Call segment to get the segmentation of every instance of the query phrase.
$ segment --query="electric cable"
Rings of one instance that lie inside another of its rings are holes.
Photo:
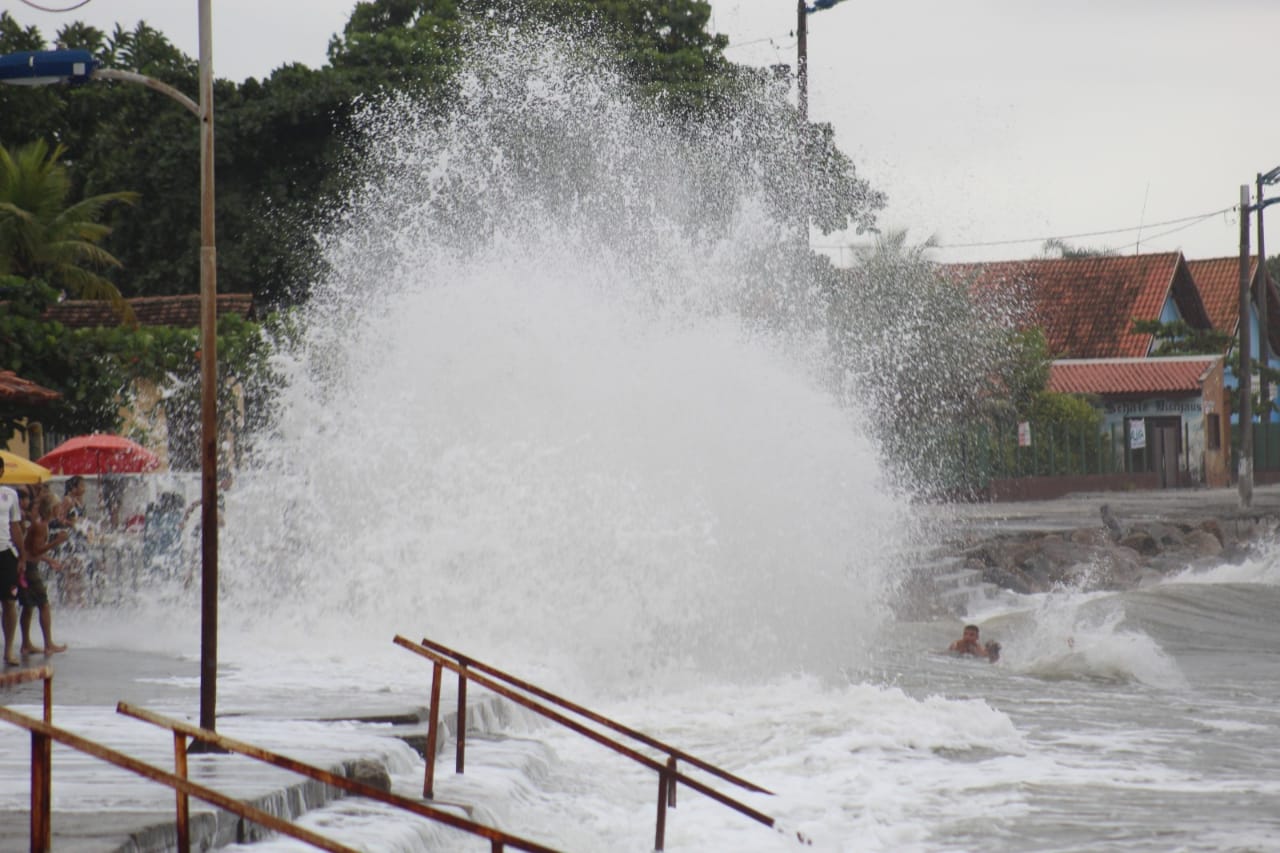
[[[1019,244],[1020,243],[1040,243],[1052,240],[1066,240],[1136,231],[1145,228],[1155,228],[1167,225],[1177,225],[1173,228],[1144,237],[1143,242],[1156,240],[1195,226],[1215,216],[1238,211],[1240,205],[1234,205],[1229,207],[1197,215],[1138,226],[1068,235],[982,242],[962,244],[951,244],[939,243],[931,248],[938,250]],[[826,244],[814,243],[811,248],[820,249],[864,249],[873,248],[872,244]],[[1125,246],[1109,246],[1102,251],[1121,251]]]
[[[53,13],[64,13],[76,10],[88,4],[92,0],[82,0],[70,6],[63,8],[52,8],[40,5],[30,0],[19,0],[24,4],[32,8],[42,11]]]
[[[1238,205],[1232,208],[1228,208],[1223,211],[1216,211],[1203,216],[1185,224],[1178,225],[1177,227],[1152,235],[1143,238],[1144,241],[1153,241],[1187,229],[1193,227],[1203,221],[1226,211],[1238,209]],[[1106,251],[1115,252],[1127,247],[1118,246],[1108,247]]]
[[[775,41],[774,37],[764,37],[742,42],[732,43],[726,46],[725,50],[730,50],[751,45]]]
[[[1152,228],[1189,223],[1188,227],[1212,217],[1240,209],[1238,204],[1229,207],[1205,213],[1154,223],[1146,223],[1136,226],[1079,233],[1066,235],[1034,237],[966,243],[954,243],[940,244],[937,248],[971,248],[1029,243],[1040,243],[1051,240],[1067,240],[1109,235],[1137,231],[1147,228]],[[1144,239],[1156,239],[1151,237]]]

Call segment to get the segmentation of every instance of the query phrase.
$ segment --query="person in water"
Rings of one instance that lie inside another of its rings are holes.
[[[973,624],[964,626],[962,638],[952,643],[948,650],[953,654],[987,658],[992,664],[999,659],[1000,644],[994,641],[982,644],[979,638],[979,628]]]

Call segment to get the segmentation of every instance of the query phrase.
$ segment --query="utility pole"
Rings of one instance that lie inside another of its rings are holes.
[[[1240,243],[1239,276],[1239,372],[1237,377],[1241,401],[1239,414],[1240,434],[1240,444],[1238,470],[1238,487],[1240,508],[1246,509],[1251,507],[1253,494],[1253,463],[1251,355],[1250,327],[1249,236],[1250,190],[1248,185],[1240,185]]]
[[[1265,260],[1264,215],[1263,188],[1267,177],[1258,172],[1256,180],[1257,218],[1257,235],[1259,266],[1258,273],[1258,292],[1255,298],[1259,320],[1259,363],[1260,367],[1259,386],[1260,401],[1259,413],[1263,429],[1263,470],[1267,468],[1270,455],[1270,434],[1269,429],[1271,418],[1270,390],[1266,373],[1270,363],[1269,316],[1269,286]]]
[[[802,121],[807,121],[808,116],[807,71],[807,12],[805,0],[797,0],[797,68],[798,108]]]

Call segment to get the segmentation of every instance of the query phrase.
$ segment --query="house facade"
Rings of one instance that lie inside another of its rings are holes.
[[[1118,437],[1117,451],[1125,455],[1118,465],[1122,470],[1153,472],[1158,487],[1202,485],[1225,488],[1231,480],[1230,400],[1225,381],[1225,358],[1221,356],[1186,356],[1176,357],[1113,359],[1063,359],[1051,363],[1048,389],[1054,392],[1088,395],[1103,414],[1102,431]]]
[[[1178,252],[1138,255],[1026,260],[947,265],[948,273],[965,282],[977,298],[993,298],[1020,306],[1019,325],[1041,328],[1052,358],[1048,390],[1084,396],[1098,411],[1116,457],[1113,469],[1125,476],[1092,485],[1097,488],[1228,486],[1232,478],[1230,394],[1235,382],[1225,362],[1228,352],[1178,357],[1158,357],[1155,353],[1163,341],[1153,333],[1135,331],[1135,322],[1184,323],[1193,330],[1238,334],[1239,260],[1237,256],[1189,262]],[[1273,354],[1280,340],[1280,293],[1268,283],[1268,325]],[[1255,257],[1247,270],[1253,282],[1261,273]],[[1251,313],[1255,329],[1260,327],[1256,306]]]

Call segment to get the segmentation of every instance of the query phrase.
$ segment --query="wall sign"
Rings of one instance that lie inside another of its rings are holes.
[[[1132,419],[1128,421],[1130,436],[1129,445],[1130,449],[1140,449],[1145,448],[1146,444],[1145,437],[1145,421],[1138,419]]]

